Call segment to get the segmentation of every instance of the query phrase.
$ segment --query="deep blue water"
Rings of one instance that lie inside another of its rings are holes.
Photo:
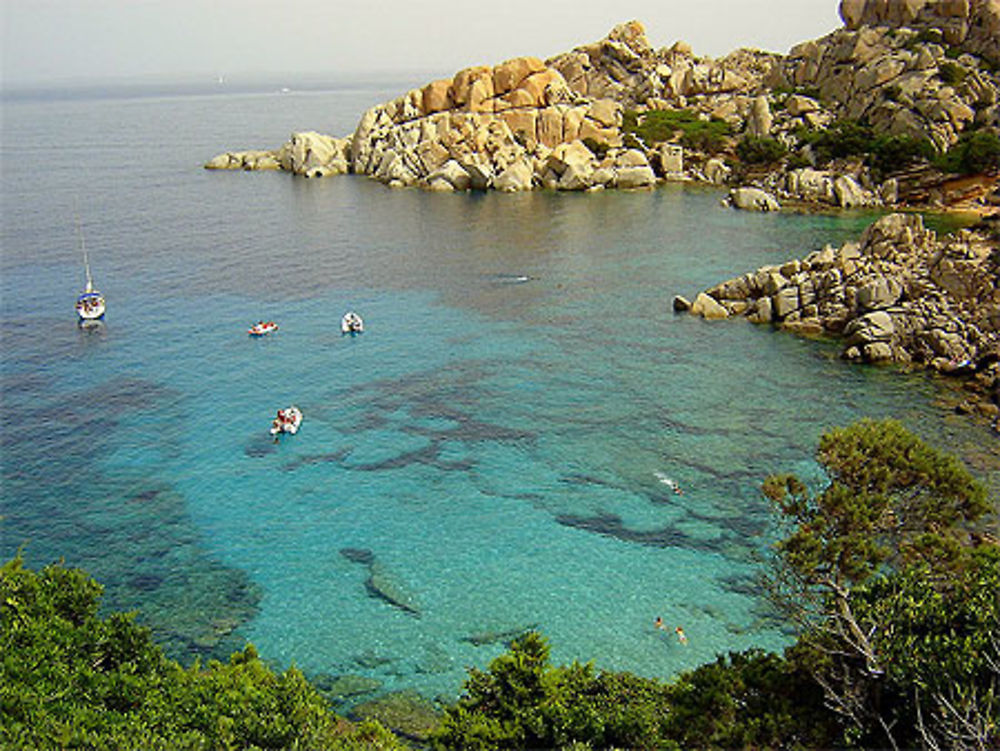
[[[280,667],[294,663],[308,672],[372,676],[387,690],[415,688],[429,695],[458,693],[468,665],[485,666],[505,645],[474,637],[538,627],[551,639],[556,662],[595,659],[598,666],[666,677],[730,649],[781,647],[787,639],[759,596],[754,579],[773,530],[758,487],[767,473],[792,471],[817,479],[813,450],[822,431],[867,416],[894,416],[937,444],[959,449],[990,439],[935,406],[933,382],[921,376],[844,364],[834,345],[805,341],[742,322],[709,323],[671,312],[671,301],[753,268],[856,237],[871,216],[752,215],[723,209],[717,192],[679,185],[633,194],[450,195],[390,189],[361,177],[297,180],[283,174],[206,172],[200,164],[225,149],[277,147],[297,128],[347,135],[365,108],[407,89],[400,85],[282,94],[273,91],[124,97],[23,96],[3,103],[2,186],[2,546],[5,559],[23,545],[29,565],[65,558],[102,579],[110,607],[137,608],[175,656],[220,655],[250,639]],[[72,307],[84,277],[74,227],[77,214],[108,309],[105,327],[78,331]],[[275,410],[294,402],[306,413],[301,433],[274,444],[265,433]],[[366,333],[342,339],[338,318],[351,307],[366,317]],[[261,317],[279,321],[277,335],[251,341],[244,330]],[[651,627],[655,616],[686,629],[686,647]],[[371,595],[370,577],[386,584],[411,611]]]

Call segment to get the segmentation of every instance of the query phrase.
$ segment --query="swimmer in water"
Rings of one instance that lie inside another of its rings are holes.
[[[675,632],[677,635],[680,644],[687,644],[688,640],[683,630],[680,626],[675,627]]]
[[[658,616],[655,620],[655,628],[662,630],[667,629],[661,617]]]

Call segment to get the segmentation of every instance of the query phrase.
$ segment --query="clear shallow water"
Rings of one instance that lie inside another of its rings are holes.
[[[818,473],[811,456],[821,431],[866,416],[894,416],[938,444],[959,447],[990,439],[935,409],[932,383],[921,377],[846,366],[831,348],[736,322],[710,323],[671,313],[670,300],[760,265],[855,237],[870,217],[749,215],[723,210],[715,192],[674,186],[638,194],[445,195],[388,189],[362,178],[300,181],[281,174],[205,173],[199,164],[227,148],[276,147],[296,128],[348,133],[364,108],[408,88],[406,83],[384,90],[99,99],[23,99],[4,103],[2,307],[3,385],[4,419],[2,553],[8,558],[22,543],[33,566],[64,556],[103,579],[111,607],[139,608],[177,656],[220,655],[247,639],[282,666],[294,662],[310,673],[370,675],[389,688],[455,695],[469,665],[483,666],[505,646],[484,636],[538,626],[552,641],[555,661],[596,659],[598,666],[666,677],[730,649],[781,647],[785,638],[754,593],[755,560],[769,541],[769,515],[758,488],[768,472]],[[97,282],[109,300],[108,324],[98,332],[77,331],[71,307],[82,277],[72,223],[80,214]],[[275,445],[265,433],[275,409],[294,402],[306,413],[302,432]],[[349,307],[366,317],[365,335],[341,338],[338,318]],[[655,616],[683,626],[691,641],[684,647],[651,627]],[[251,341],[244,329],[262,317],[280,322],[276,336]],[[411,611],[371,595],[368,578],[376,578]]]

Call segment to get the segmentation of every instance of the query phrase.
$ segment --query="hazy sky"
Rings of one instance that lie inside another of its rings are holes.
[[[601,38],[617,23],[634,19],[642,20],[653,47],[666,46],[681,38],[692,44],[696,54],[718,56],[743,45],[784,52],[797,42],[822,36],[840,25],[837,0],[505,0],[489,2],[447,0],[192,0],[2,0],[1,75],[5,86],[97,79],[157,76],[213,79],[221,75],[418,70],[449,74],[469,65],[492,64],[521,55],[549,56]]]

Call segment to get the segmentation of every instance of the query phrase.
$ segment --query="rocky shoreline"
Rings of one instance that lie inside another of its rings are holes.
[[[736,208],[761,211],[798,210],[961,208],[985,217],[977,228],[939,239],[913,214],[891,214],[872,225],[858,241],[737,277],[698,295],[692,304],[678,297],[674,307],[710,318],[744,317],[804,335],[841,337],[847,360],[907,364],[965,378],[969,396],[958,408],[1000,425],[1000,284],[1000,190],[1000,0],[840,0],[841,29],[794,47],[785,55],[742,48],[720,59],[698,57],[683,41],[658,51],[650,46],[642,24],[634,21],[616,26],[606,38],[546,60],[524,56],[493,66],[470,67],[366,111],[353,134],[338,138],[311,131],[296,133],[279,149],[226,152],[204,164],[207,169],[280,170],[311,178],[352,173],[366,175],[392,187],[417,187],[435,191],[648,189],[663,181],[690,180],[730,188],[727,203]]]
[[[308,177],[361,173],[394,187],[420,187],[434,191],[558,189],[581,190],[649,188],[664,180],[692,180],[764,191],[768,199],[742,202],[734,195],[733,206],[774,210],[785,200],[830,207],[977,204],[1000,205],[996,172],[962,174],[931,163],[932,153],[944,154],[972,133],[996,134],[1000,124],[1000,5],[994,0],[842,0],[840,10],[845,26],[820,39],[801,43],[784,55],[742,48],[721,59],[698,57],[684,41],[660,50],[651,48],[641,22],[617,25],[606,38],[546,60],[524,56],[493,66],[471,67],[365,111],[354,133],[340,138],[309,131],[295,133],[278,149],[225,152],[205,163],[207,169],[282,170]],[[881,151],[868,153],[875,138]]]
[[[837,338],[842,344],[842,357],[855,362],[890,363],[927,368],[962,379],[968,395],[955,409],[987,421],[1000,430],[1000,221],[992,220],[941,238],[925,227],[921,215],[895,213],[880,218],[865,230],[859,241],[815,251],[802,258],[763,267],[721,283],[697,295],[693,303],[680,296],[674,298],[674,309],[710,319],[744,318],[757,324],[771,324],[798,335]]]

